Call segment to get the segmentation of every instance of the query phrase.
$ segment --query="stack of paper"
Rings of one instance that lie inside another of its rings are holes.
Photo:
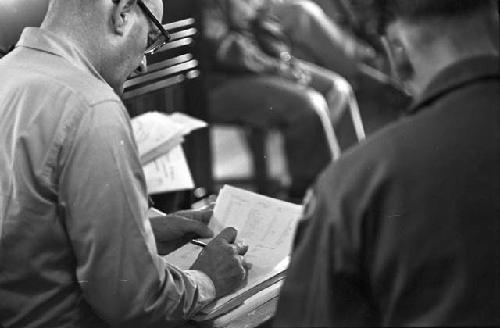
[[[244,190],[228,186],[224,186],[219,194],[214,211],[214,215],[208,226],[217,234],[224,228],[229,226],[234,227],[238,230],[238,238],[250,246],[245,258],[248,262],[252,263],[252,267],[249,271],[246,285],[234,293],[220,299],[205,308],[196,320],[208,320],[225,313],[238,306],[251,296],[281,280],[287,267],[296,225],[302,210],[301,206],[260,195]],[[183,269],[190,268],[200,251],[200,247],[189,244],[170,254],[166,258],[167,262],[178,266]]]
[[[135,138],[138,146],[139,156],[145,174],[146,182],[149,194],[194,188],[194,184],[181,144],[185,135],[196,129],[208,126],[205,122],[181,113],[174,113],[169,115],[157,112],[148,112],[132,119],[132,126]]]

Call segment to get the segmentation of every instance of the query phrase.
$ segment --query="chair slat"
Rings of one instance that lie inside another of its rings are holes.
[[[185,80],[185,76],[180,74],[167,79],[161,80],[155,83],[149,84],[147,86],[135,89],[131,91],[126,92],[123,97],[124,99],[128,99],[146,94],[154,91],[178,84]]]
[[[167,30],[172,30],[180,28],[187,26],[192,25],[195,23],[195,19],[193,18],[188,18],[180,20],[177,21],[164,24],[163,23],[163,27]]]
[[[168,67],[164,69],[154,72],[154,73],[142,75],[137,77],[132,80],[127,81],[125,88],[129,89],[134,86],[148,82],[156,80],[167,77],[171,75],[184,73],[197,67],[198,65],[198,61],[194,59],[190,60],[190,61],[176,65]]]
[[[190,53],[186,53],[188,54],[184,54],[171,58],[165,60],[157,63],[155,63],[148,65],[148,73],[150,73],[172,66],[185,62],[189,61],[193,59],[193,55]]]

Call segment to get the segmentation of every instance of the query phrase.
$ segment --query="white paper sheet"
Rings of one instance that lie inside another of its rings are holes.
[[[179,145],[172,149],[169,153],[160,157],[143,167],[147,186],[148,194],[153,194],[170,191],[190,189],[194,188],[194,183],[182,147]]]

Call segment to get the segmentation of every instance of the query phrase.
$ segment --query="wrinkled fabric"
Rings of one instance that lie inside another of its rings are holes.
[[[380,131],[332,165],[319,177],[306,205],[303,219],[297,232],[292,259],[279,300],[275,327],[397,326],[500,326],[500,58],[485,56],[472,58],[451,66],[439,73],[418,101],[412,107],[407,118]]]
[[[277,74],[280,66],[280,55],[266,52],[261,42],[255,22],[260,21],[277,29],[276,34],[282,36],[275,39],[271,38],[268,42],[271,48],[282,49],[301,59],[316,63],[349,79],[356,75],[358,62],[356,56],[359,47],[363,47],[357,39],[329,18],[318,5],[311,1],[299,0],[267,1],[243,0],[205,0],[203,21],[205,41],[210,50],[206,53],[211,55],[209,63],[217,72],[236,73],[271,74]]]
[[[215,295],[213,284],[205,274],[197,271],[182,271],[168,264],[158,255],[147,213],[147,197],[144,179],[128,115],[120,99],[76,47],[43,29],[26,28],[15,50],[0,61],[0,183],[0,324],[4,327],[107,327],[111,325],[138,327],[164,327],[169,322],[177,322],[188,318],[213,299]]]

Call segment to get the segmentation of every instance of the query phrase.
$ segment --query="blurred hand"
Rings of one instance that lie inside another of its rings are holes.
[[[311,79],[311,77],[310,72],[306,70],[303,66],[300,65],[300,62],[296,61],[292,61],[292,70],[296,80],[296,82],[304,86],[306,86],[310,83]]]
[[[209,238],[213,236],[213,232],[207,227],[207,225],[213,213],[211,209],[206,210],[180,211],[164,216],[158,216],[150,218],[150,220],[155,238],[159,255],[165,255],[175,250],[195,238]]]
[[[301,66],[299,62],[295,60],[291,60],[291,61],[285,64],[280,67],[280,76],[286,79],[296,82],[301,85],[306,86],[308,85],[311,79],[310,73],[303,67]]]
[[[248,246],[234,243],[238,232],[233,228],[226,228],[218,235],[204,248],[191,268],[194,270],[200,270],[209,276],[213,282],[216,290],[216,297],[220,298],[234,291],[243,284],[247,276],[247,272],[250,267],[250,265],[244,261],[243,255],[248,251]]]

